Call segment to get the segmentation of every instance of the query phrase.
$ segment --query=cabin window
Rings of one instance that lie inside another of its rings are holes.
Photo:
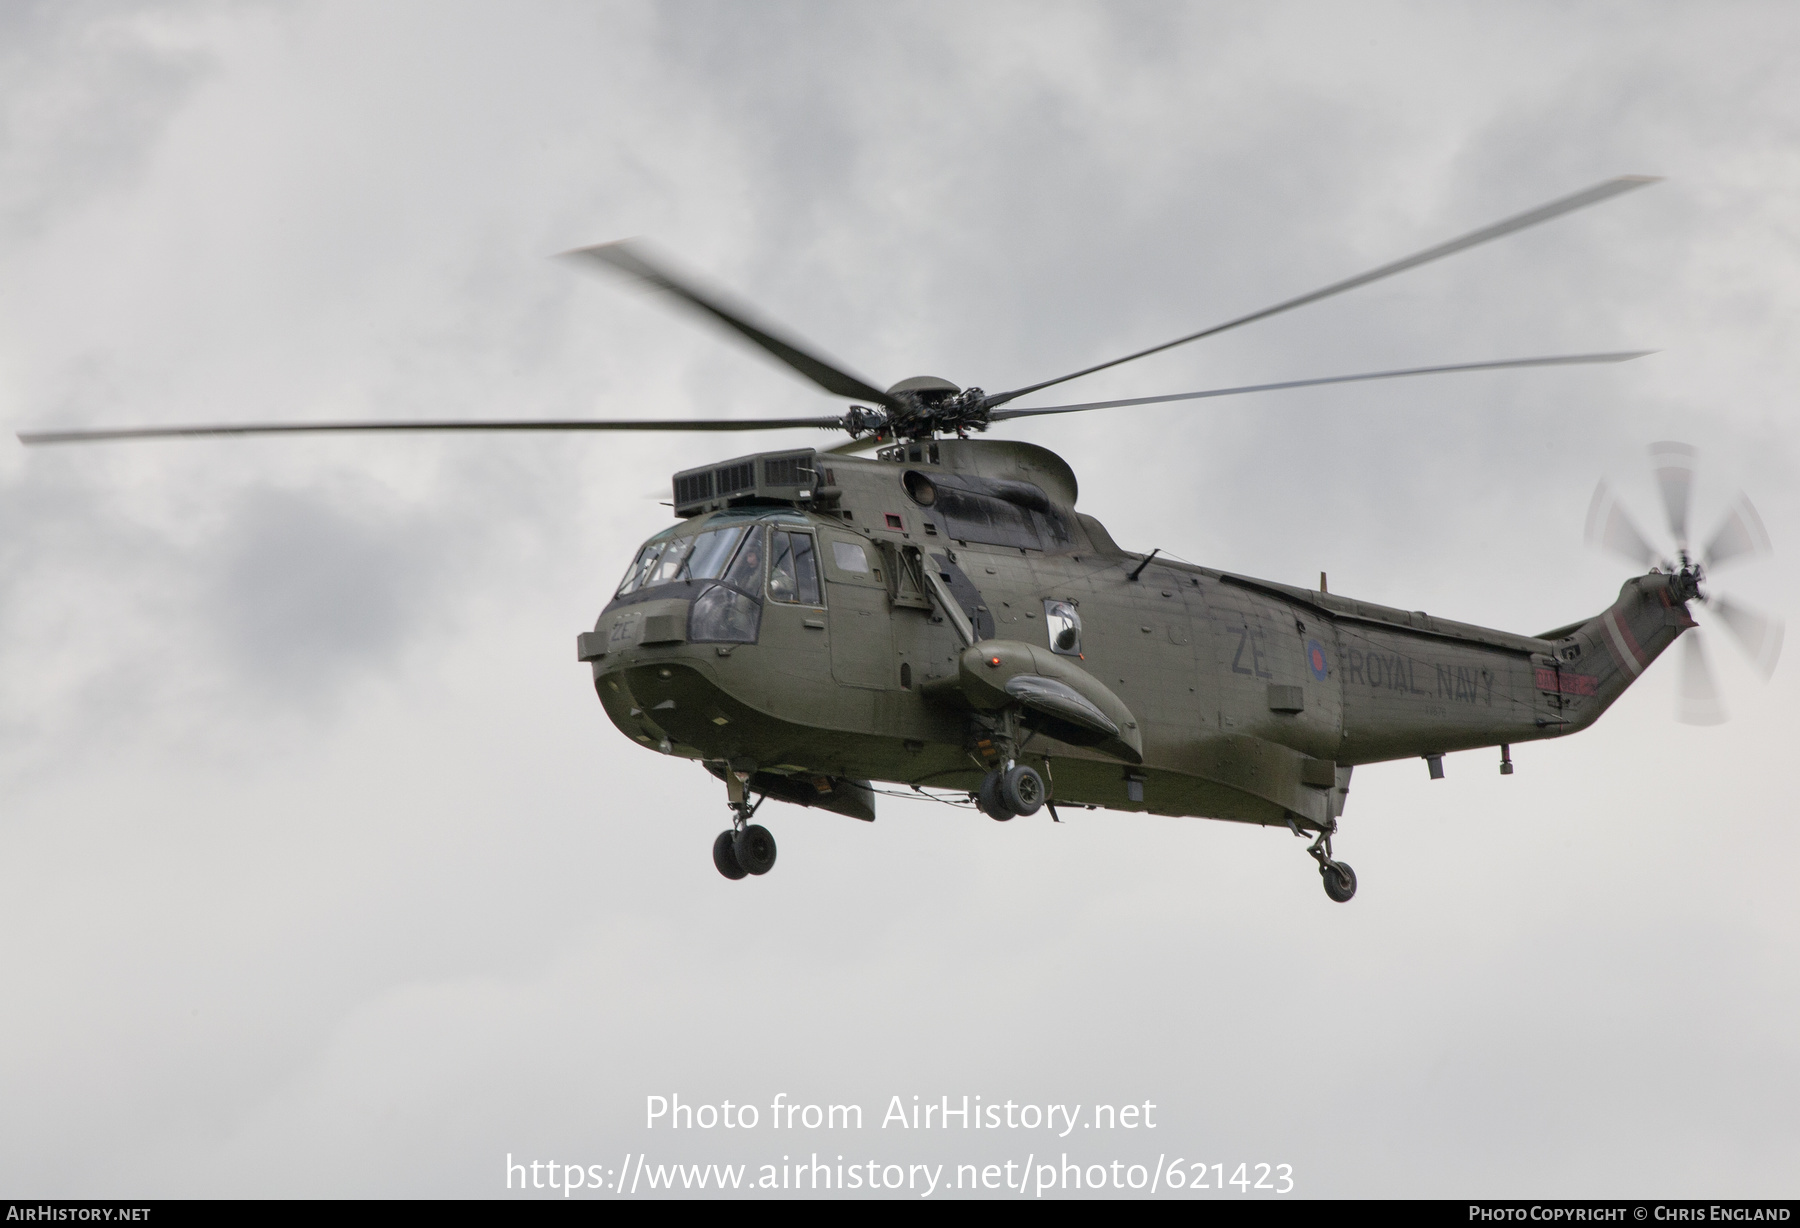
[[[1048,599],[1044,603],[1046,627],[1052,652],[1064,655],[1081,656],[1081,623],[1079,614],[1072,602]]]
[[[776,530],[771,533],[770,564],[768,589],[771,599],[779,602],[820,605],[820,588],[813,536],[807,533]]]
[[[839,541],[831,541],[833,560],[839,571],[861,575],[868,575],[871,569],[864,548],[858,543]]]

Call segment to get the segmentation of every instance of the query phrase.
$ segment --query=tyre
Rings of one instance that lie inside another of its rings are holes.
[[[777,853],[775,840],[767,828],[752,823],[734,837],[733,846],[736,862],[744,872],[755,875],[766,874],[775,864]]]
[[[1006,805],[1001,795],[1002,774],[998,772],[988,772],[983,779],[977,795],[978,809],[997,821],[1009,821],[1015,814]]]
[[[1008,770],[1000,779],[999,794],[1002,804],[1013,813],[1020,816],[1029,816],[1040,809],[1047,795],[1042,779],[1034,769],[1021,765]]]
[[[734,831],[727,830],[721,833],[715,840],[713,847],[713,858],[715,866],[726,879],[737,880],[746,877],[746,871],[738,862],[734,848]]]
[[[1347,863],[1332,862],[1327,866],[1321,868],[1324,888],[1328,896],[1335,902],[1348,902],[1356,893],[1357,883],[1355,873]]]

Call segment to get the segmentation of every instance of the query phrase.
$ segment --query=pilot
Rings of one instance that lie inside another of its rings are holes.
[[[752,527],[745,543],[730,567],[725,578],[726,582],[759,597],[762,568],[761,547],[763,540],[763,528],[759,525]]]
[[[772,560],[768,582],[769,596],[778,602],[795,602],[797,598],[797,586],[791,536],[786,533],[777,534],[777,542]]]

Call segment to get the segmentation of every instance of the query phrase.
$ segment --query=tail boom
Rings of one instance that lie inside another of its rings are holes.
[[[1521,636],[1415,615],[1411,627],[1340,616],[1337,628],[1344,728],[1335,761],[1345,764],[1369,763],[1564,736],[1590,726],[1693,622],[1685,603],[1698,594],[1690,573],[1653,573],[1627,580],[1614,604],[1590,619],[1538,636]]]

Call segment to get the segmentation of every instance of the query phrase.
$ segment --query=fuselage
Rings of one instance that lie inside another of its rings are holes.
[[[1098,521],[1075,512],[1076,478],[1061,458],[1033,444],[945,440],[888,448],[879,459],[817,454],[802,466],[805,499],[718,498],[646,544],[581,649],[609,718],[640,744],[754,776],[776,796],[861,814],[857,781],[974,790],[986,769],[979,742],[993,721],[967,675],[972,645],[1022,645],[1119,716],[1120,740],[1097,746],[1052,721],[1024,737],[1018,756],[1042,767],[1057,802],[1323,829],[1342,811],[1353,765],[1564,735],[1591,723],[1690,621],[1669,576],[1638,577],[1602,616],[1542,637],[1503,632],[1122,551]]]

